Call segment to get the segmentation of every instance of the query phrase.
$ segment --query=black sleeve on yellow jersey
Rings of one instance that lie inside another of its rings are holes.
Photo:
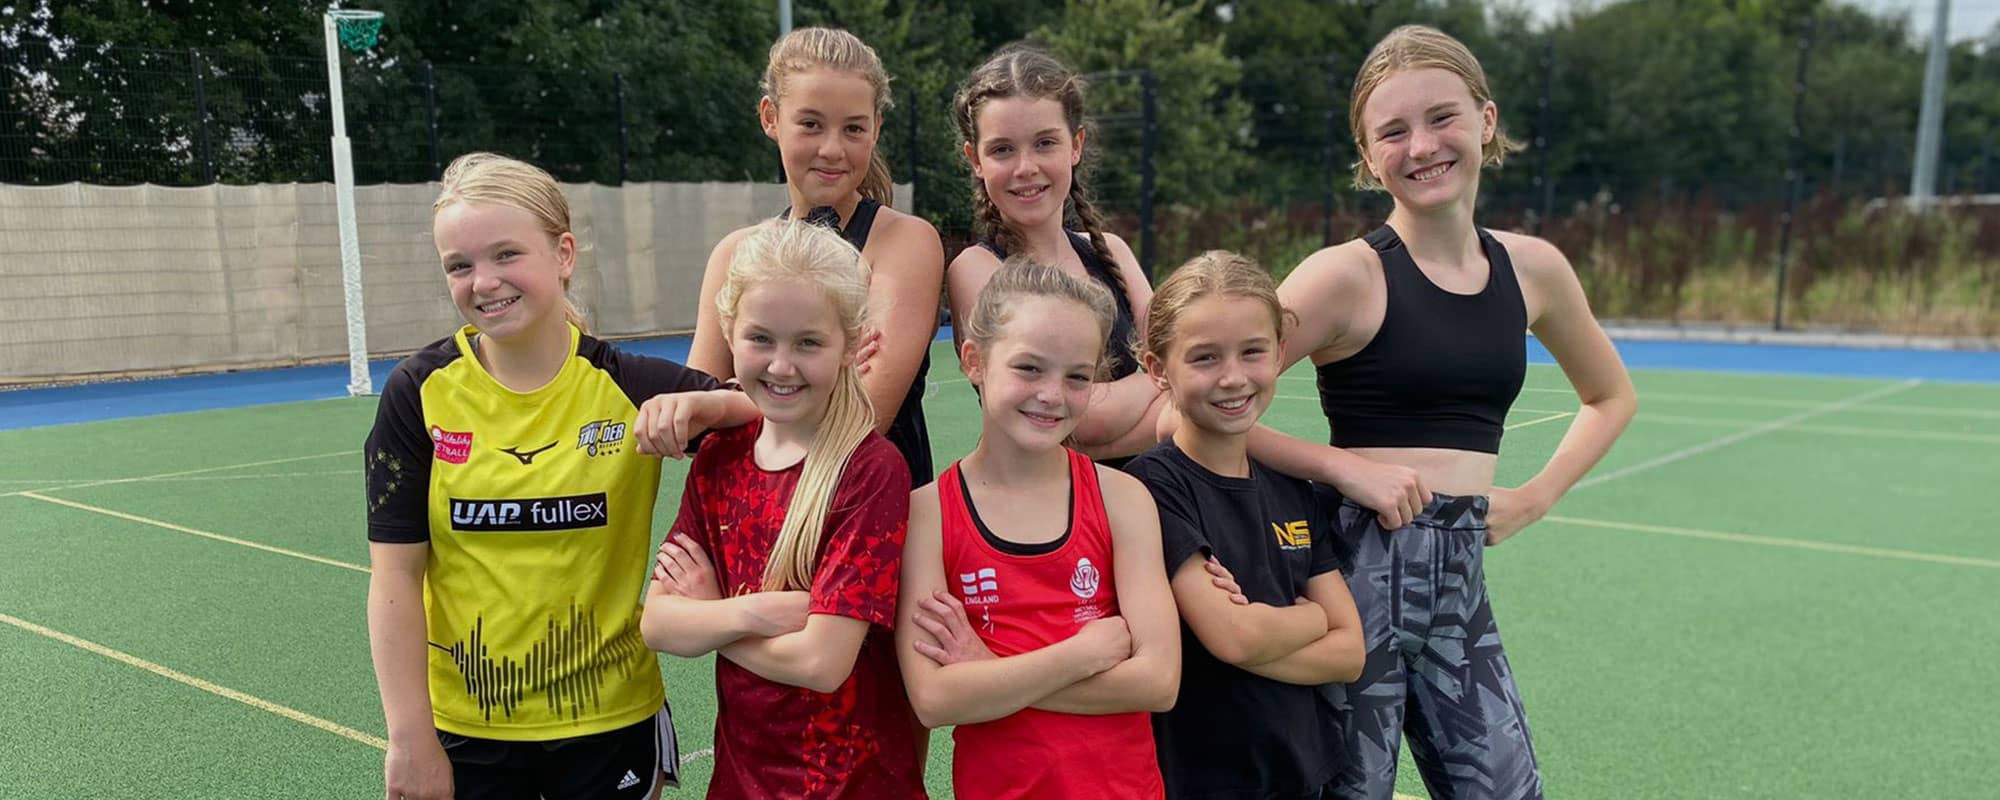
[[[455,344],[448,338],[423,349],[397,365],[385,383],[379,400],[377,417],[364,446],[368,538],[372,541],[392,543],[413,543],[429,541],[428,518],[429,488],[434,446],[425,424],[420,391],[425,378],[457,356]]]
[[[704,391],[723,388],[721,383],[707,373],[668,360],[623,352],[603,341],[586,336],[579,343],[579,355],[594,366],[605,371],[624,392],[635,408],[656,395],[690,391]]]

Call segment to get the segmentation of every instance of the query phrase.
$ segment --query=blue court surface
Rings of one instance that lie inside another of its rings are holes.
[[[0,391],[0,430],[35,427],[184,412],[345,397],[347,365],[337,364]],[[1617,344],[1629,367],[1836,377],[1916,379],[1926,381],[2000,383],[2000,352],[1876,349],[1758,344],[1640,341],[1624,341]],[[675,336],[616,342],[624,350],[684,362],[690,337]],[[1529,359],[1533,363],[1553,363],[1553,359],[1532,337],[1528,338]],[[396,361],[371,361],[374,385],[379,388]],[[939,379],[938,369],[951,369],[949,364],[934,365],[932,379]],[[941,341],[950,340],[948,328],[938,334]]]

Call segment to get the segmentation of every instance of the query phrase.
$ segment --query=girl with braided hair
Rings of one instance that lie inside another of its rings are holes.
[[[946,269],[946,289],[954,320],[967,319],[984,285],[1010,256],[1024,257],[1107,287],[1117,305],[1104,372],[1087,411],[1075,430],[1073,445],[1095,459],[1120,462],[1149,448],[1155,442],[1154,423],[1163,403],[1160,392],[1139,370],[1133,341],[1144,320],[1152,290],[1130,247],[1120,238],[1104,231],[1101,216],[1091,201],[1082,168],[1089,135],[1085,123],[1085,84],[1079,75],[1040,47],[1019,43],[1003,48],[963,81],[951,109],[973,177],[978,244],[962,251]]]

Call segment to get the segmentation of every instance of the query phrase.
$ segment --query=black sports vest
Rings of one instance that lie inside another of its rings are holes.
[[[1385,224],[1364,238],[1379,254],[1388,298],[1380,329],[1371,341],[1353,356],[1317,367],[1320,400],[1332,430],[1331,442],[1338,447],[1431,447],[1498,453],[1507,411],[1523,386],[1526,362],[1526,309],[1509,253],[1485,229],[1477,231],[1489,264],[1489,277],[1482,291],[1465,296],[1440,289],[1421,272],[1396,232]]]
[[[929,440],[922,407],[922,400],[927,388],[926,377],[931,364],[928,345],[924,355],[892,423],[884,435],[901,452],[909,467],[913,489],[928,483],[935,478]],[[840,234],[858,250],[864,250],[881,203],[871,198],[862,198]],[[830,208],[815,209],[804,218],[808,221],[831,226],[837,224],[837,214],[828,215]]]

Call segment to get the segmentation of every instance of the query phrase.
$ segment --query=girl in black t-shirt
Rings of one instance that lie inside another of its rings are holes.
[[[1274,472],[1249,457],[1248,434],[1274,397],[1286,314],[1266,271],[1242,256],[1217,250],[1191,260],[1158,288],[1141,353],[1148,375],[1171,402],[1181,421],[1173,434],[1126,467],[1149,487],[1159,508],[1166,566],[1183,623],[1183,680],[1175,708],[1154,717],[1155,738],[1169,797],[1317,798],[1339,770],[1339,730],[1330,703],[1335,684],[1359,678],[1365,657],[1359,617],[1346,585],[1329,511],[1339,505],[1324,488]]]

